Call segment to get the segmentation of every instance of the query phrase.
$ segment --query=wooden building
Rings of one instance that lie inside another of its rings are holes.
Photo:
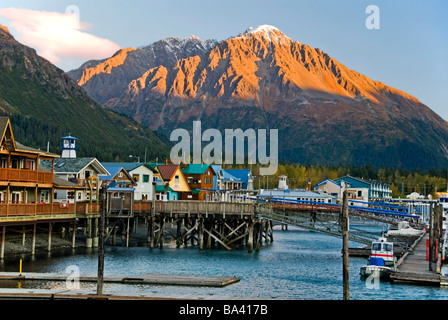
[[[189,164],[183,165],[182,169],[181,169],[187,180],[187,182],[191,190],[192,191],[188,193],[184,193],[182,200],[211,200],[213,195],[214,181],[216,174],[212,166],[208,164]]]
[[[14,137],[10,119],[6,117],[0,117],[0,124],[1,139],[0,144],[0,227],[1,237],[0,258],[4,257],[8,230],[15,234],[18,232],[22,233],[23,244],[27,233],[32,232],[32,254],[34,251],[38,224],[40,230],[47,228],[48,234],[48,250],[51,250],[51,236],[55,229],[55,224],[61,228],[69,229],[72,224],[73,246],[74,244],[77,218],[85,221],[99,216],[99,205],[91,203],[60,203],[55,201],[54,194],[64,189],[74,193],[80,186],[60,178],[54,174],[55,162],[59,155],[25,146],[16,141]]]
[[[187,180],[181,169],[180,165],[172,164],[165,164],[161,165],[157,165],[157,169],[163,181],[162,185],[166,185],[166,189],[165,187],[164,190],[168,190],[165,199],[170,200],[178,200],[183,198],[183,194],[191,192],[191,190],[187,182]],[[169,191],[170,188],[172,192]]]

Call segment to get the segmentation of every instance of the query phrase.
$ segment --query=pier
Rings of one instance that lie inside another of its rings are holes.
[[[425,285],[442,286],[448,285],[448,281],[447,276],[440,274],[440,270],[430,270],[430,263],[427,259],[427,241],[429,238],[429,234],[425,233],[415,241],[414,245],[410,249],[397,263],[395,272],[391,273],[390,279],[395,283],[405,283]]]
[[[239,277],[205,275],[171,274],[147,273],[140,275],[116,276],[103,277],[103,282],[108,283],[139,284],[165,285],[205,286],[214,287],[223,287],[240,281]],[[36,273],[26,272],[22,273],[6,272],[0,272],[0,280],[43,281],[61,281],[65,282],[70,274],[64,273]],[[98,278],[97,275],[81,275],[76,279],[82,282],[97,282]]]
[[[210,249],[215,245],[219,245],[228,250],[240,246],[247,246],[249,252],[260,249],[263,241],[268,242],[273,242],[273,225],[272,221],[260,219],[256,216],[256,207],[254,203],[216,202],[188,201],[157,201],[149,214],[144,212],[139,215],[146,220],[148,242],[150,247],[163,247],[164,236],[172,237],[178,246],[187,244],[196,245],[201,249]]]

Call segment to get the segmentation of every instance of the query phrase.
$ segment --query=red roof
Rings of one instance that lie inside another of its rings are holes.
[[[168,165],[158,165],[157,167],[162,177],[165,181],[167,181],[171,180],[174,174],[179,167],[178,165],[174,164],[170,164]]]

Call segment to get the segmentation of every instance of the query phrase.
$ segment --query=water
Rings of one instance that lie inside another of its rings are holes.
[[[241,278],[240,282],[221,288],[173,286],[104,284],[104,293],[127,293],[158,296],[178,296],[182,295],[223,297],[230,296],[244,298],[269,299],[342,300],[342,258],[341,254],[342,240],[319,233],[290,228],[288,231],[274,230],[274,242],[263,246],[260,251],[249,254],[245,249],[230,251],[217,249],[201,251],[194,247],[178,248],[166,246],[162,249],[150,249],[146,247],[105,247],[105,275],[136,275],[146,273],[198,274],[237,276]],[[433,300],[448,299],[448,289],[436,287],[418,286],[382,282],[375,286],[361,279],[359,275],[359,268],[366,263],[366,258],[351,257],[349,266],[350,270],[350,300]],[[67,267],[73,265],[77,266],[82,274],[97,274],[97,251],[77,248],[74,255],[72,249],[67,252],[55,251],[50,254],[38,255],[32,260],[30,256],[23,256],[23,272],[65,272]],[[2,287],[43,288],[64,288],[66,283],[56,282],[37,282],[27,281],[19,284],[15,281],[2,281]],[[0,271],[18,271],[18,256],[0,263]],[[96,290],[96,283],[81,283],[81,289]],[[351,247],[360,245],[350,243]]]

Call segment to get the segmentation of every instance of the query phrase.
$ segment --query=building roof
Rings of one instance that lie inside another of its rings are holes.
[[[81,157],[77,158],[60,158],[55,160],[54,167],[54,172],[61,174],[76,174],[80,172],[85,168],[90,165],[92,165],[98,173],[98,175],[110,175],[109,171],[94,157]]]
[[[165,185],[160,184],[156,184],[156,193],[164,193],[165,191]],[[172,192],[174,192],[174,190],[170,187],[168,185],[167,191]]]
[[[209,164],[188,164],[186,167],[182,168],[182,172],[185,174],[204,174],[208,169],[211,165]],[[213,173],[216,174],[212,166]]]
[[[53,175],[53,183],[56,188],[61,189],[84,189],[84,187],[70,181],[68,181],[57,176],[58,175]]]
[[[240,180],[237,182],[241,182],[243,183],[242,187],[243,189],[247,189],[248,187],[249,178],[252,174],[251,175],[251,170],[247,169],[222,169],[221,172],[223,172],[223,176],[225,174],[229,174],[234,177]]]
[[[149,164],[148,164],[140,162],[104,162],[102,163],[105,167],[110,166],[119,166],[123,167],[129,172],[135,170],[135,169],[140,167],[143,166],[147,168],[153,172],[158,172]]]
[[[118,173],[119,172],[122,170],[132,182],[134,182],[128,171],[119,163],[110,163],[106,164],[106,162],[104,166],[109,173],[108,175],[98,175],[104,180],[113,180]]]
[[[341,187],[341,184],[338,182],[334,181],[330,179],[326,179],[322,181],[313,186],[313,188],[315,188],[325,184],[328,182],[332,183],[340,187]]]
[[[328,194],[315,191],[308,191],[304,189],[288,189],[284,190],[272,189],[261,190],[259,196],[264,197],[294,197],[321,198],[321,197],[328,198],[336,198]]]
[[[174,174],[177,170],[179,167],[179,165],[172,164],[168,164],[166,165],[157,165],[157,169],[158,169],[162,177],[165,181],[167,181],[171,180]]]
[[[343,181],[349,180],[356,181],[363,184],[370,185],[374,182],[373,181],[367,180],[360,178],[355,177],[348,175],[346,175],[346,176],[335,179],[334,181],[338,182]]]
[[[135,188],[118,187],[108,187],[107,190],[109,192],[134,192],[135,190]]]
[[[226,170],[221,170],[222,176],[224,181],[237,182],[243,183],[243,181],[239,178],[233,175]]]

